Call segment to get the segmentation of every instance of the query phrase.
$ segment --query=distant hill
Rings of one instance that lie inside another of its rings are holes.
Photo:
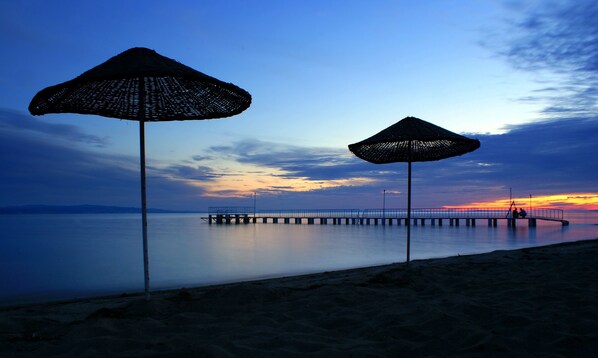
[[[0,207],[0,214],[71,214],[100,213],[141,213],[141,208],[129,207],[108,206],[92,205],[61,206],[43,205],[25,205],[23,206],[18,206]],[[148,213],[190,213],[193,211],[177,211],[149,208],[148,208]]]

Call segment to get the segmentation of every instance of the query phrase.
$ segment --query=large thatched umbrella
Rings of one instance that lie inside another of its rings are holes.
[[[408,162],[408,188],[407,211],[407,264],[410,259],[411,196],[411,162],[434,161],[464,154],[472,151],[480,147],[480,142],[475,139],[470,139],[449,131],[430,123],[414,117],[407,117],[369,138],[357,143],[349,145],[349,150],[362,159],[377,164],[381,164],[397,162]]]
[[[114,57],[67,82],[46,88],[35,95],[28,108],[32,115],[41,115],[51,113],[68,113],[91,114],[139,121],[142,206],[142,220],[144,263],[145,293],[149,299],[149,278],[147,236],[147,217],[145,179],[145,143],[144,126],[145,122],[182,120],[196,120],[228,117],[241,113],[251,105],[251,95],[244,90],[230,83],[226,83],[197,71],[174,60],[163,56],[150,49],[142,48],[132,48]]]

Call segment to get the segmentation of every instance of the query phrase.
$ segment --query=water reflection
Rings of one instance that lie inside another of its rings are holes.
[[[154,289],[217,283],[392,263],[405,260],[406,226],[372,225],[300,225],[290,224],[206,225],[197,214],[155,214],[149,216],[151,282]],[[16,296],[29,297],[41,296],[72,297],[79,295],[143,290],[142,257],[138,215],[97,215],[0,215],[0,227],[4,228],[0,242],[0,301]],[[540,224],[534,229],[523,224],[513,228],[502,225],[492,227],[479,223],[476,227],[460,226],[412,226],[412,258],[417,259],[471,254],[585,239],[598,238],[598,225],[578,224],[562,227],[558,223]]]

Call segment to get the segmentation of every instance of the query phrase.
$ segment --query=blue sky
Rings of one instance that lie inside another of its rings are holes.
[[[592,158],[597,149],[596,85],[598,81],[598,26],[595,22],[598,6],[594,1],[276,1],[12,1],[0,0],[0,152],[0,206],[35,204],[62,205],[89,204],[139,206],[138,126],[136,122],[82,115],[48,115],[34,118],[26,112],[30,99],[41,89],[70,79],[130,47],[147,47],[207,74],[237,85],[252,93],[252,107],[237,116],[219,120],[151,123],[146,126],[149,207],[202,210],[215,205],[252,205],[252,193],[257,191],[261,208],[381,207],[381,191],[388,190],[388,206],[405,206],[406,163],[375,165],[359,160],[348,151],[347,145],[364,139],[410,115],[481,140],[482,147],[474,153],[437,162],[414,164],[414,206],[427,207],[493,202],[507,197],[511,187],[516,197],[564,195],[566,199],[554,205],[584,204],[598,209],[597,161]]]

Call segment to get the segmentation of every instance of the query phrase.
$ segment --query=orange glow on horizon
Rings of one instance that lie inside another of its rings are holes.
[[[182,178],[174,174],[169,176],[170,180],[179,181],[203,190],[202,197],[221,198],[247,198],[256,192],[278,194],[288,192],[306,192],[339,187],[362,186],[376,181],[376,179],[361,177],[331,180],[313,180],[306,177],[295,176],[284,170],[257,165],[220,160],[216,172],[210,173],[214,177],[206,180],[198,180]]]
[[[264,193],[305,192],[345,186],[361,186],[375,181],[369,178],[354,178],[334,180],[310,180],[302,177],[294,178],[283,177],[272,174],[260,174],[262,175],[244,176],[246,175],[236,176],[224,177],[212,182],[198,182],[188,181],[190,185],[201,187],[205,190],[202,197],[225,198],[245,198],[254,194],[254,192]]]
[[[572,210],[598,210],[598,193],[565,193],[559,194],[531,196],[531,206],[539,208],[554,208]],[[486,207],[509,207],[510,203],[508,199],[499,199],[480,202],[474,202],[462,205],[452,206],[445,206],[446,208],[455,207],[473,208]],[[512,199],[517,207],[529,208],[530,204],[530,197],[518,197]]]
[[[367,185],[377,182],[377,179],[366,177],[359,177],[330,180],[326,179],[316,180],[301,176],[295,176],[290,172],[281,169],[260,165],[241,163],[219,159],[213,170],[205,174],[206,179],[189,179],[174,173],[168,176],[170,180],[183,182],[187,185],[202,189],[198,196],[214,198],[246,198],[252,196],[254,193],[276,195],[287,193],[298,193],[315,191],[341,187],[358,187]],[[548,208],[570,210],[598,210],[598,192],[572,192],[555,194],[531,196],[531,208]],[[500,198],[454,205],[445,205],[444,208],[508,208],[510,204],[509,199]],[[530,196],[512,198],[517,207],[530,208]],[[385,195],[401,195],[405,193],[397,190],[385,190]]]

